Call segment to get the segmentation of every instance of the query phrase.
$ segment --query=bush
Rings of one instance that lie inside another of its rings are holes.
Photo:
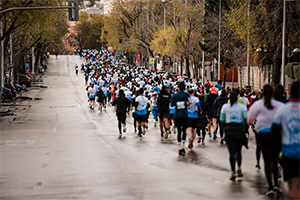
[[[300,80],[300,65],[294,65],[293,67],[294,71],[294,75],[295,79]]]
[[[292,63],[288,63],[286,67],[286,73],[288,77],[292,79],[296,79],[300,80],[300,63],[298,62],[294,62]]]

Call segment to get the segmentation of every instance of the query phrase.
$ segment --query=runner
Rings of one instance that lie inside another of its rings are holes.
[[[91,87],[88,89],[90,104],[90,109],[93,110],[94,110],[94,104],[95,100],[96,90],[93,83],[92,85],[91,83]]]
[[[158,103],[158,96],[157,89],[152,95],[151,99],[152,105],[152,112],[154,123],[154,127],[158,126],[157,125],[158,119],[158,108],[159,110]]]
[[[191,105],[191,101],[190,96],[186,93],[184,93],[185,86],[185,82],[180,82],[178,86],[179,90],[180,90],[178,93],[174,94],[171,100],[171,106],[175,106],[175,127],[176,125],[178,135],[177,138],[179,148],[178,151],[179,155],[181,155],[185,156],[186,151],[184,147],[186,138],[186,132],[188,116],[187,107]]]
[[[199,95],[199,101],[202,109],[202,113],[199,114],[199,115],[196,132],[197,132],[198,138],[198,143],[200,143],[202,139],[202,146],[203,145],[205,145],[205,140],[206,130],[205,130],[208,123],[208,115],[207,117],[208,111],[208,106],[206,102],[204,100],[204,95],[203,93]],[[202,131],[202,136],[201,138],[200,131]]]
[[[102,88],[102,86],[100,86],[98,92],[96,93],[98,104],[98,112],[101,113],[102,113],[103,106],[104,94]]]
[[[217,124],[219,125],[220,129],[219,128],[220,135],[221,141],[220,139],[220,144],[224,144],[223,132],[224,130],[223,131],[224,123],[222,122],[220,122],[220,114],[222,106],[228,102],[227,94],[225,90],[223,88],[221,91],[221,95],[217,98],[216,99],[214,103],[214,107],[216,108],[217,112]]]
[[[216,88],[214,87],[212,87],[209,94],[207,95],[206,102],[207,103],[209,108],[208,117],[208,133],[210,138],[211,136],[211,123],[213,123],[213,128],[214,130],[213,135],[213,139],[216,140],[217,136],[217,110],[215,106],[214,107],[214,103],[216,99],[217,97],[218,99],[218,93],[217,95]]]
[[[126,98],[123,90],[121,90],[120,89],[118,98],[116,98],[112,104],[117,106],[116,113],[118,121],[119,137],[120,138],[122,138],[122,134],[121,125],[123,126],[123,133],[126,133],[126,113],[129,107],[130,107],[130,103],[128,99]]]
[[[248,117],[248,124],[252,124],[256,118],[256,127],[258,134],[258,141],[261,148],[265,165],[265,173],[266,177],[269,187],[266,193],[267,196],[270,196],[274,194],[274,192],[281,192],[278,182],[278,159],[279,151],[275,145],[271,145],[274,140],[274,136],[272,136],[270,132],[274,115],[279,108],[285,104],[278,101],[272,100],[273,88],[269,85],[265,85],[263,88],[263,99],[259,100],[253,104],[249,110]]]
[[[300,199],[299,190],[299,173],[300,165],[299,167],[300,159],[300,122],[300,81],[297,81],[292,84],[290,91],[290,101],[286,104],[279,108],[276,112],[273,120],[271,132],[272,136],[276,139],[274,145],[278,147],[282,141],[282,151],[283,169],[284,181],[288,181],[288,189],[287,194],[290,199]],[[281,130],[282,132],[282,140],[281,137]]]
[[[189,89],[188,92],[190,96],[191,100],[191,105],[187,107],[188,111],[188,123],[187,128],[188,126],[187,132],[189,136],[189,143],[188,148],[191,149],[193,148],[193,143],[196,136],[196,134],[195,130],[199,121],[199,114],[203,113],[202,112],[202,109],[198,98],[195,96],[195,92],[194,89]]]
[[[138,130],[138,135],[142,140],[142,134],[145,135],[145,131],[144,126],[146,124],[147,118],[147,110],[149,107],[148,99],[143,95],[144,93],[144,89],[142,88],[141,87],[139,91],[139,95],[135,100],[135,108],[136,118]],[[143,131],[142,129],[143,126]]]
[[[170,119],[170,115],[169,104],[171,100],[171,96],[167,89],[166,89],[168,85],[164,85],[162,88],[158,98],[159,115],[160,123],[161,138],[162,140],[163,138],[168,139],[170,135],[170,125],[169,121]],[[163,130],[165,127],[165,136],[164,136],[164,132]]]
[[[247,140],[245,135],[247,115],[247,110],[245,106],[237,103],[237,96],[235,92],[230,93],[230,103],[224,104],[221,110],[220,115],[220,121],[226,124],[225,135],[225,139],[230,156],[231,173],[230,180],[235,181],[237,175],[240,180],[243,176],[241,168],[242,160],[241,149]],[[237,172],[236,172],[235,168],[236,162],[238,167]]]

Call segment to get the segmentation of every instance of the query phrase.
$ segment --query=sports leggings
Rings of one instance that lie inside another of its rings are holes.
[[[204,141],[206,133],[205,128],[206,130],[205,126],[204,128],[197,128],[196,131],[198,136],[200,137],[200,131],[202,131],[202,140]]]
[[[186,136],[187,120],[188,118],[183,117],[181,118],[176,118],[175,121],[175,125],[177,128],[178,135],[177,136],[178,143],[180,144],[182,140],[184,141],[186,140]],[[181,138],[181,134],[182,132],[182,136]]]
[[[225,139],[230,156],[229,158],[232,172],[235,172],[235,165],[236,161],[238,165],[240,168],[242,161],[242,157],[241,150],[244,143],[244,138],[243,134],[246,134],[240,131],[227,131],[225,134]]]
[[[261,148],[265,166],[265,173],[267,181],[269,185],[269,190],[274,188],[272,187],[274,186],[278,186],[278,161],[279,153],[277,148],[275,147],[273,139],[270,132],[266,132],[262,133],[259,133],[258,136],[258,141]],[[274,184],[273,186],[272,176],[273,176]]]
[[[256,130],[254,128],[253,131],[255,133],[256,147],[256,156],[257,164],[259,165],[260,160],[261,150],[258,140],[258,135]]]

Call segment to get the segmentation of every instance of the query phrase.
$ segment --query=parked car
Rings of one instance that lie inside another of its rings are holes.
[[[11,91],[13,95],[13,97],[16,97],[16,92],[17,92],[15,87],[10,83],[5,83],[4,86],[5,87],[11,90]]]
[[[31,78],[27,77],[29,76],[27,75],[20,74],[18,78],[18,82],[21,86],[23,90],[25,90],[29,87],[31,87]]]
[[[10,89],[3,87],[2,90],[1,98],[1,102],[2,102],[6,99],[13,99],[13,95]]]

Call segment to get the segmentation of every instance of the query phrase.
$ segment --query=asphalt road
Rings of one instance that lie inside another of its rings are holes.
[[[167,141],[160,141],[160,135],[159,128],[154,128],[150,121],[149,130],[142,141],[137,138],[133,130],[131,114],[128,118],[126,138],[118,139],[117,120],[112,107],[108,106],[107,111],[100,114],[96,111],[90,111],[88,107],[83,74],[75,75],[74,64],[84,62],[76,55],[65,56],[51,57],[44,79],[43,85],[49,88],[32,89],[22,95],[33,99],[21,101],[11,108],[16,115],[1,118],[0,131],[0,199],[40,200],[45,199],[81,199],[85,200],[94,199],[197,199],[264,199],[263,193],[267,190],[263,171],[257,172],[255,168],[255,146],[253,134],[250,138],[250,150],[243,149],[243,164],[244,180],[240,182],[232,182],[228,179],[230,175],[229,156],[226,145],[219,145],[219,137],[216,141],[207,138],[205,146],[195,144],[194,150],[188,152],[184,158],[178,156],[177,151],[176,134]]]

